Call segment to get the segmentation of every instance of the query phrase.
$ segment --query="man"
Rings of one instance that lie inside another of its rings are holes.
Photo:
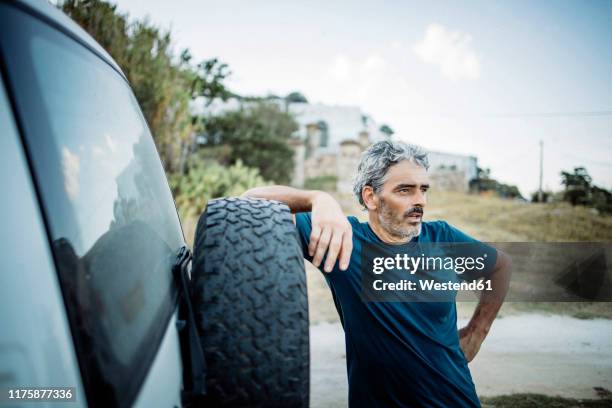
[[[345,217],[339,205],[329,194],[319,191],[305,191],[283,186],[262,187],[249,190],[244,196],[278,200],[286,203],[293,212],[305,258],[324,271],[345,332],[350,407],[376,407],[409,406],[476,407],[480,405],[467,363],[475,357],[503,301],[509,284],[510,268],[509,257],[493,248],[493,267],[486,278],[491,280],[493,290],[481,292],[479,302],[468,325],[457,332],[456,302],[366,302],[361,299],[361,255],[364,245],[376,244],[384,246],[402,245],[411,242],[479,242],[443,221],[423,222],[422,218],[427,202],[426,198],[429,187],[427,154],[418,147],[400,142],[383,141],[375,144],[365,151],[360,162],[354,188],[355,195],[368,212],[368,222],[360,223],[356,217]]]

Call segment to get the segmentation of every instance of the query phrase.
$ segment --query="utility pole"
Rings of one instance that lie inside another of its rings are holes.
[[[542,188],[543,170],[543,142],[544,141],[540,140],[540,165],[539,180],[538,201],[539,202],[543,202],[543,192]]]

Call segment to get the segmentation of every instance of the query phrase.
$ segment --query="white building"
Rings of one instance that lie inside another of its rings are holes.
[[[363,132],[367,132],[371,142],[382,140],[387,136],[379,130],[380,125],[362,111],[359,107],[302,103],[291,103],[288,110],[292,114],[299,125],[298,135],[297,136],[305,140],[308,136],[308,125],[318,125],[321,129],[321,138],[318,153],[337,152],[342,142],[349,139],[357,139],[358,135]]]
[[[294,102],[287,105],[283,97],[267,101],[278,105],[281,110],[291,113],[299,126],[291,142],[295,155],[294,160],[295,164],[292,184],[301,188],[308,179],[329,176],[337,178],[337,189],[341,192],[350,192],[352,188],[352,180],[356,172],[361,152],[371,144],[389,137],[380,130],[380,125],[358,107]],[[430,174],[434,188],[468,192],[470,180],[477,177],[477,157],[428,150],[430,166]],[[194,106],[194,112],[216,115],[224,112],[238,109],[246,103],[236,99],[231,99],[225,102],[215,101],[208,107]],[[407,141],[420,145],[419,141]]]

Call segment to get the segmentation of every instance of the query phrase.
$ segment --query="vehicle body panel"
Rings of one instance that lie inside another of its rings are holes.
[[[106,52],[74,22],[44,1],[0,2],[0,60],[7,91],[3,115],[10,119],[2,122],[2,187],[11,196],[0,204],[0,218],[8,227],[1,231],[2,276],[0,321],[9,329],[0,333],[0,367],[7,370],[10,385],[19,387],[76,386],[79,405],[180,406],[182,366],[176,323],[176,288],[170,271],[178,249],[185,245],[179,219],[151,134],[123,73]]]

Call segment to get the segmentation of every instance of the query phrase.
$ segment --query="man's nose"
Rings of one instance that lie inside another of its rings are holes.
[[[414,206],[418,206],[425,207],[427,203],[427,199],[426,194],[425,192],[419,190],[415,197],[415,201],[413,203]]]

